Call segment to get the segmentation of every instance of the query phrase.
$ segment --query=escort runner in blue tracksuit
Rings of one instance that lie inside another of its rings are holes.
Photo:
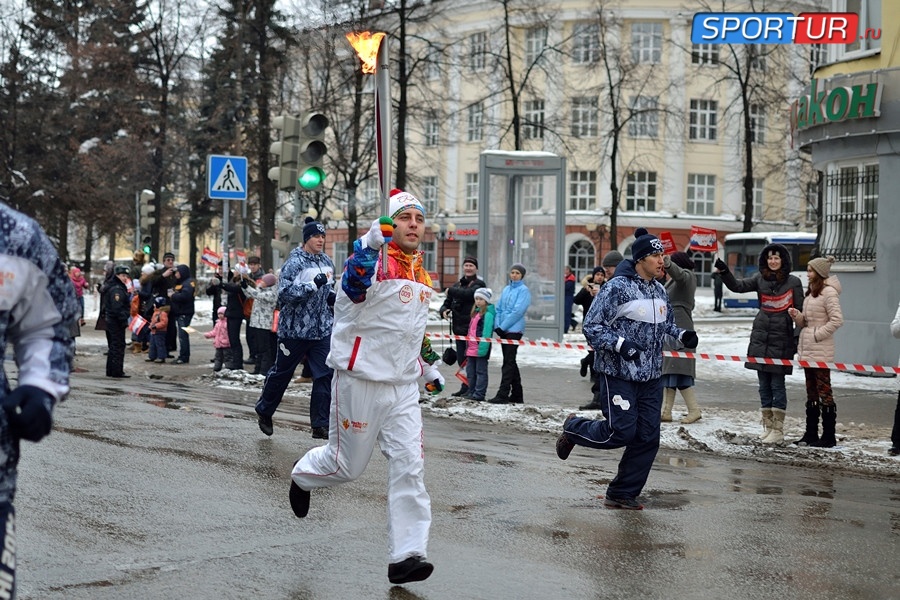
[[[53,407],[69,393],[69,378],[75,347],[70,331],[80,312],[73,287],[53,245],[35,221],[0,202],[0,365],[5,365],[7,343],[11,346],[17,367],[17,382],[13,389],[4,367],[0,369],[0,469],[0,598],[15,598],[16,541],[14,499],[21,439],[37,442],[51,432]]]
[[[325,241],[325,229],[322,223],[308,217],[303,229],[303,246],[293,249],[282,268],[278,284],[278,304],[280,308],[277,337],[277,351],[275,363],[267,374],[263,389],[255,408],[260,430],[270,437],[273,433],[272,418],[298,365],[306,358],[311,371],[313,380],[309,411],[313,438],[326,439],[328,435],[330,392],[333,371],[326,364],[334,320],[334,268],[332,260],[323,252]]]
[[[605,450],[625,447],[616,476],[609,484],[604,502],[606,507],[639,510],[643,507],[637,500],[646,482],[659,447],[662,392],[660,384],[663,344],[667,335],[689,348],[697,348],[697,334],[693,331],[680,329],[676,326],[665,288],[656,279],[663,274],[663,247],[661,241],[642,228],[637,228],[632,249],[633,260],[622,260],[612,278],[601,288],[584,321],[583,331],[595,353],[595,368],[600,387],[594,399],[600,406],[606,420],[595,420],[568,415],[556,445],[558,456],[565,461],[576,444]]]

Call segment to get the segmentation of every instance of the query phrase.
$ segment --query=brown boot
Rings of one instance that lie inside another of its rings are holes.
[[[132,345],[132,350],[133,354],[140,354],[142,350],[142,347],[140,342],[133,342]]]

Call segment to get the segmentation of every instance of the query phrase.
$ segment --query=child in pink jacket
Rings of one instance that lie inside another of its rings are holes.
[[[204,334],[205,337],[213,339],[215,348],[214,367],[216,373],[222,369],[223,363],[227,364],[231,364],[231,357],[230,344],[227,329],[227,320],[225,316],[226,307],[222,306],[217,309],[217,320],[212,330]]]

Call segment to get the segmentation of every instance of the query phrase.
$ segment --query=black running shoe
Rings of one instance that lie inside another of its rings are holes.
[[[412,556],[398,563],[393,563],[389,565],[388,574],[389,581],[394,584],[401,584],[426,580],[432,573],[435,567],[418,556]]]
[[[328,429],[325,427],[314,427],[312,430],[312,439],[328,439],[329,435],[328,434]]]
[[[258,413],[258,422],[259,428],[265,435],[269,436],[273,436],[273,422],[271,417],[267,416]]]
[[[618,498],[607,496],[603,503],[605,507],[614,509],[637,510],[643,510],[643,505],[633,498]]]
[[[576,445],[570,441],[565,431],[565,427],[568,422],[576,416],[573,412],[565,419],[563,427],[564,429],[563,433],[559,436],[556,442],[556,453],[561,460],[566,460]]]
[[[299,518],[303,518],[307,516],[310,505],[310,492],[302,489],[291,479],[291,483],[289,493],[289,497],[290,505],[295,515]]]

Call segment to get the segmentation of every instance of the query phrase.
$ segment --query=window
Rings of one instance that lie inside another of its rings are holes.
[[[469,65],[472,70],[484,70],[486,67],[488,47],[488,40],[486,32],[479,32],[469,36]]]
[[[600,57],[599,26],[597,23],[580,23],[573,26],[573,60],[574,64],[590,64],[598,62]]]
[[[753,199],[753,219],[757,219],[762,220],[764,217],[764,178],[754,178],[752,191]]]
[[[438,145],[439,141],[440,124],[438,118],[434,116],[430,116],[425,119],[424,126],[425,147],[434,147]]]
[[[426,271],[434,272],[438,271],[437,266],[437,253],[438,241],[436,240],[429,242],[422,242],[418,248],[424,252],[423,261],[423,266]],[[346,243],[342,245],[346,247]]]
[[[572,118],[571,135],[578,138],[597,137],[598,133],[598,101],[596,97],[577,97],[572,99]]]
[[[717,45],[709,44],[693,44],[691,53],[692,63],[698,65],[717,65],[719,62],[719,48]]]
[[[535,27],[527,30],[525,41],[525,60],[526,66],[530,66],[540,60],[547,44],[547,31],[546,27]]]
[[[426,214],[433,215],[437,213],[438,209],[438,178],[435,176],[426,176],[423,181],[422,196],[423,205],[426,210]]]
[[[751,104],[749,108],[750,116],[750,138],[751,142],[759,144],[765,143],[766,115],[765,107],[759,104]]]
[[[437,80],[440,76],[440,67],[438,61],[439,54],[437,50],[430,50],[423,60],[423,70],[422,68],[423,75],[426,80]]]
[[[632,99],[632,116],[628,125],[628,132],[631,137],[645,137],[656,138],[658,134],[658,124],[657,99],[643,96],[639,96]]]
[[[818,223],[818,215],[819,199],[818,184],[815,182],[808,182],[806,188],[806,204],[805,219],[807,226],[816,226]]]
[[[717,130],[717,101],[708,100],[693,99],[690,101],[689,130],[689,138],[692,140],[705,140],[712,141],[716,140]]]
[[[474,212],[478,210],[479,179],[479,175],[476,171],[475,173],[466,173],[465,178],[465,210],[468,212]]]
[[[524,102],[523,121],[524,119],[522,132],[524,139],[543,139],[544,135],[544,100],[534,100]]]
[[[541,176],[524,176],[522,179],[522,187],[523,209],[527,211],[539,211],[542,207],[543,195],[544,197],[543,188],[544,178]]]
[[[591,275],[595,265],[600,263],[595,259],[595,250],[593,244],[586,240],[578,240],[572,244],[569,249],[566,262],[573,270],[578,282],[586,276]]]
[[[876,239],[877,206],[879,194],[879,168],[877,164],[851,164],[831,167],[827,175],[824,202],[822,255],[834,255],[837,261],[854,262],[874,262],[876,257],[875,245]]]
[[[657,193],[657,176],[656,172],[629,172],[627,176],[626,189],[626,211],[656,211],[655,205]]]
[[[686,212],[693,215],[709,216],[714,214],[715,202],[715,175],[695,174],[689,174],[688,177]]]
[[[467,138],[469,142],[481,141],[483,137],[483,115],[484,111],[483,104],[479,102],[468,107],[468,121]]]
[[[594,171],[571,171],[569,174],[569,210],[590,210],[594,205],[597,192],[596,188],[597,184],[597,173]]]
[[[767,58],[762,46],[756,45],[747,45],[747,51],[750,52],[750,69],[763,73],[767,71]]]
[[[650,63],[655,64],[660,62],[662,47],[662,23],[644,22],[642,23],[633,23],[631,27],[632,42],[631,53],[632,63]]]
[[[850,12],[859,15],[859,30],[853,42],[844,46],[834,45],[836,55],[834,60],[842,60],[852,58],[854,54],[866,53],[880,49],[881,27],[881,8],[883,0],[832,0],[832,5],[836,12]]]
[[[341,270],[348,257],[347,241],[337,241],[332,243],[332,251],[330,255],[337,270]]]
[[[373,209],[381,205],[381,196],[378,179],[372,176],[363,183],[362,201],[363,203],[363,212]]]
[[[817,68],[827,62],[827,46],[822,44],[815,44],[810,45],[809,56],[809,75],[812,76]]]

